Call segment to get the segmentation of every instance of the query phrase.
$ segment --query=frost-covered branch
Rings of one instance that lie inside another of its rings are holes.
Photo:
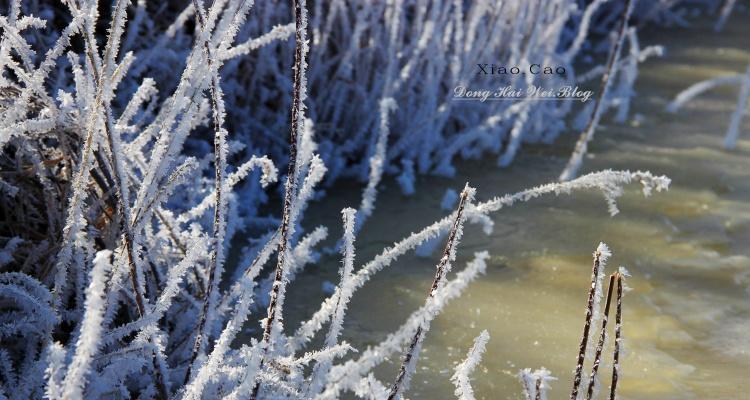
[[[434,297],[437,291],[445,285],[444,278],[451,268],[456,256],[456,247],[463,234],[463,226],[465,219],[464,210],[466,206],[471,204],[475,195],[475,189],[467,185],[461,194],[454,221],[449,232],[444,252],[437,267],[433,281],[427,297],[428,302]],[[388,396],[388,400],[400,399],[403,393],[408,387],[411,376],[414,372],[424,336],[429,329],[433,315],[424,320],[417,328],[407,349],[396,377]]]
[[[590,400],[593,398],[595,389],[598,385],[597,376],[598,371],[601,361],[601,357],[607,336],[607,332],[606,330],[609,316],[609,312],[614,285],[616,280],[620,279],[617,272],[613,273],[610,277],[604,311],[601,320],[600,334],[598,342],[595,349],[595,353],[588,384],[586,395],[586,399]]]
[[[101,326],[105,304],[104,299],[107,274],[111,267],[110,261],[111,252],[105,250],[97,254],[91,274],[91,282],[86,291],[85,313],[81,325],[81,331],[76,346],[76,350],[73,359],[69,365],[63,383],[62,398],[82,398],[87,374],[89,373],[90,364],[98,349],[102,326]]]
[[[529,368],[519,371],[519,377],[523,386],[524,396],[526,400],[547,400],[546,392],[549,388],[549,384],[548,382],[556,380],[546,368],[539,369],[532,372]]]
[[[598,305],[602,295],[602,291],[601,287],[604,274],[604,267],[608,258],[612,255],[609,249],[604,243],[600,243],[593,256],[594,257],[591,280],[591,284],[588,297],[584,327],[582,337],[580,342],[570,399],[575,400],[578,398],[579,387],[581,386],[584,361],[589,351],[588,342],[591,326],[596,324],[599,314],[599,309]]]
[[[482,354],[484,353],[486,345],[490,337],[487,330],[483,330],[475,339],[472,347],[467,354],[466,359],[455,367],[455,374],[450,378],[456,387],[454,394],[461,400],[475,400],[473,389],[470,382],[470,375],[481,361]]]
[[[633,6],[633,0],[627,0],[625,3],[625,8],[621,17],[616,38],[609,55],[605,72],[602,76],[598,91],[598,96],[594,105],[594,109],[584,130],[581,134],[575,146],[573,153],[559,178],[560,181],[567,181],[577,176],[578,171],[582,163],[583,157],[587,151],[588,144],[593,137],[604,109],[603,103],[607,100],[607,95],[611,85],[611,81],[617,72],[614,68],[620,57],[620,51],[627,29],[628,22],[630,18]]]
[[[622,302],[624,287],[624,279],[630,274],[621,266],[616,277],[617,289],[616,317],[615,324],[615,342],[613,354],[613,359],[612,376],[611,380],[609,400],[615,400],[620,371],[620,358],[622,350]]]
[[[486,270],[489,254],[481,252],[450,280],[448,275],[464,223],[478,224],[489,235],[495,211],[544,195],[592,189],[601,191],[613,216],[624,185],[640,181],[645,195],[668,188],[670,179],[645,172],[603,171],[473,204],[466,193],[457,210],[386,248],[372,259],[355,266],[354,237],[376,208],[379,189],[394,175],[405,193],[413,193],[420,173],[456,174],[455,158],[475,158],[492,152],[507,166],[527,141],[550,141],[566,130],[571,102],[496,102],[480,107],[452,100],[454,85],[478,85],[473,64],[494,55],[521,66],[538,59],[566,67],[566,74],[548,78],[551,85],[574,84],[580,77],[571,66],[598,51],[601,40],[591,32],[608,33],[621,10],[614,2],[597,1],[583,7],[575,0],[487,2],[390,0],[384,2],[340,1],[306,3],[221,0],[153,8],[146,0],[118,0],[106,5],[90,0],[66,0],[60,5],[12,0],[0,16],[0,200],[7,223],[0,240],[0,301],[1,305],[0,398],[140,398],[233,399],[307,397],[334,399],[350,395],[381,399],[405,392],[426,331],[437,314]],[[423,243],[448,239],[425,303],[386,339],[358,352],[343,340],[350,300],[371,277]],[[305,218],[311,203],[336,190],[340,178],[359,178],[364,189],[360,203],[343,211],[342,265],[339,286],[296,331],[284,328],[284,301],[289,283],[310,264],[325,265],[331,254],[319,248],[331,228],[321,225],[308,232]],[[630,98],[637,65],[651,51],[637,47],[636,31],[628,30],[631,53],[615,65],[625,71],[609,103]],[[372,370],[397,353],[407,355],[392,389],[375,378]],[[469,375],[484,339],[481,335],[455,379],[463,397],[470,398]],[[533,78],[498,77],[498,83],[526,86],[539,83]],[[622,114],[628,113],[626,101],[618,103]],[[357,242],[368,246],[372,238],[360,237]],[[250,315],[267,305],[265,315]],[[602,70],[592,65],[590,77]]]
[[[304,101],[306,97],[307,85],[305,74],[307,65],[306,59],[308,51],[308,47],[306,35],[307,27],[307,17],[306,0],[293,0],[295,31],[295,41],[293,91],[289,153],[281,225],[279,229],[279,239],[277,253],[277,263],[268,308],[267,316],[263,323],[263,335],[261,343],[262,354],[259,362],[262,369],[272,337],[273,332],[276,327],[277,314],[283,300],[283,287],[286,283],[285,278],[289,238],[293,232],[295,221],[291,220],[292,216],[293,200],[297,186],[297,142],[303,128],[304,116]],[[262,382],[258,381],[254,385],[250,397],[252,399],[256,399]]]

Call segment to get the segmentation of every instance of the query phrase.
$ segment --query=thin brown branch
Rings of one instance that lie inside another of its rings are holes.
[[[541,400],[542,398],[542,385],[543,381],[541,376],[538,376],[536,380],[535,387],[535,400]]]
[[[436,291],[443,280],[455,253],[455,247],[463,221],[463,212],[471,189],[467,186],[462,192],[460,197],[460,201],[457,207],[456,215],[449,233],[445,248],[441,259],[437,266],[434,279],[427,296],[428,301],[435,296]],[[388,400],[393,400],[401,397],[405,382],[408,377],[408,370],[413,358],[417,356],[417,350],[423,339],[424,328],[421,324],[417,329],[404,356],[395,380],[390,390]]]
[[[225,170],[226,156],[225,152],[226,140],[223,133],[222,111],[219,107],[220,83],[209,42],[205,39],[203,46],[207,60],[208,69],[211,76],[210,93],[210,99],[213,117],[214,132],[215,202],[213,224],[213,249],[209,262],[206,290],[196,331],[196,335],[193,350],[186,370],[185,383],[190,379],[192,365],[204,347],[207,339],[205,330],[212,301],[212,295],[217,286],[216,275],[217,264],[220,260],[221,245],[223,247],[224,225],[223,189],[225,178]],[[204,9],[196,0],[192,0],[196,13],[196,20],[203,35],[208,35]]]
[[[619,278],[619,273],[616,272],[610,276],[605,308],[602,318],[599,341],[595,350],[595,355],[587,390],[587,400],[592,400],[597,374],[601,361],[601,357],[606,338],[606,331],[610,306],[615,280]]]
[[[612,376],[609,400],[615,400],[616,396],[616,390],[618,382],[620,364],[619,364],[621,348],[622,310],[623,282],[623,278],[622,274],[618,274],[617,281],[617,299],[616,310],[615,333],[615,344],[613,358]]]
[[[582,377],[583,366],[590,332],[591,323],[593,316],[595,297],[598,284],[598,277],[600,273],[602,253],[598,250],[594,254],[594,258],[592,270],[591,283],[588,295],[587,308],[583,333],[579,347],[579,352],[576,365],[572,391],[571,390],[570,400],[576,400],[577,398]]]
[[[625,8],[621,17],[618,33],[607,61],[607,66],[601,80],[597,97],[595,101],[594,108],[585,128],[581,133],[570,158],[565,168],[558,179],[561,181],[567,181],[575,178],[589,143],[593,137],[603,111],[602,104],[606,98],[614,68],[617,63],[629,20],[632,10],[632,0],[626,0],[625,4]]]
[[[277,304],[283,281],[288,241],[288,235],[290,224],[292,201],[296,191],[297,181],[297,147],[299,124],[302,111],[303,72],[303,64],[305,55],[303,50],[305,37],[304,16],[306,12],[305,0],[292,0],[292,7],[294,11],[295,29],[295,51],[293,85],[293,94],[291,116],[289,159],[287,167],[287,180],[285,184],[285,191],[281,225],[279,229],[279,242],[277,250],[277,263],[267,311],[267,317],[264,323],[264,330],[260,345],[262,354],[259,367],[261,371],[264,364],[271,338],[273,327],[277,318]],[[260,387],[260,379],[255,383],[250,396],[250,400],[256,400]]]

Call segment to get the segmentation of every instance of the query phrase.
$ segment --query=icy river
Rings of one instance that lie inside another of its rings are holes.
[[[736,88],[713,91],[691,102],[677,114],[665,113],[664,107],[678,92],[695,82],[720,75],[743,72],[750,61],[750,18],[736,14],[722,33],[714,33],[708,21],[688,28],[666,28],[642,34],[641,42],[666,46],[666,57],[650,59],[641,66],[630,123],[615,124],[607,117],[594,139],[582,173],[603,169],[649,170],[672,178],[670,191],[644,199],[633,185],[619,202],[620,214],[610,219],[600,193],[586,193],[537,199],[493,214],[496,229],[488,237],[476,226],[469,227],[459,249],[457,267],[463,267],[475,251],[488,250],[491,256],[486,275],[469,286],[460,299],[452,301],[431,326],[408,397],[412,399],[451,399],[454,388],[449,380],[455,364],[463,359],[475,336],[484,328],[492,335],[480,366],[473,376],[477,399],[522,399],[517,373],[522,368],[547,367],[558,380],[552,383],[551,399],[567,399],[583,322],[592,253],[601,240],[613,250],[609,271],[622,264],[632,273],[624,303],[624,334],[627,353],[622,363],[621,397],[629,399],[750,399],[750,160],[750,124],[746,123],[736,151],[723,151],[721,142],[737,99]],[[526,146],[510,168],[497,168],[495,158],[459,163],[455,178],[419,177],[415,196],[403,196],[393,179],[382,182],[375,211],[356,240],[356,267],[363,264],[389,245],[445,215],[439,204],[446,189],[460,190],[466,181],[477,187],[479,201],[557,179],[567,160],[577,131],[551,145]],[[424,302],[439,255],[437,251],[431,258],[405,256],[381,272],[355,294],[349,309],[342,338],[359,349],[380,342]],[[289,289],[286,310],[288,327],[310,314],[324,297],[323,282],[338,282],[339,257],[329,256],[300,275]],[[329,190],[324,208],[313,204],[306,217],[306,226],[326,224],[334,237],[340,234],[340,208],[358,205],[362,184],[344,182]],[[380,380],[391,383],[398,367],[399,355],[375,370]]]

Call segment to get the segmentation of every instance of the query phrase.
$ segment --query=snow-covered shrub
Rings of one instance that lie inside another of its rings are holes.
[[[498,165],[509,165],[524,141],[550,141],[569,129],[564,118],[576,109],[568,102],[490,102],[481,106],[451,100],[456,85],[494,88],[510,84],[523,89],[533,84],[551,87],[583,85],[603,72],[590,63],[578,63],[581,54],[606,53],[611,45],[609,36],[623,12],[622,1],[533,0],[495,1],[396,0],[379,2],[330,0],[311,3],[309,25],[310,53],[308,117],[315,121],[320,155],[329,169],[327,184],[343,175],[368,180],[373,173],[401,174],[407,193],[411,171],[452,175],[455,157],[476,157],[484,153],[498,154]],[[288,68],[293,52],[290,2],[264,1],[254,5],[252,17],[237,26],[236,40],[216,53],[221,62],[222,91],[229,111],[225,121],[235,140],[243,143],[243,154],[266,154],[284,164],[288,159],[286,144],[279,132],[283,132],[288,119],[281,110],[289,110],[292,101]],[[192,49],[195,28],[194,7],[191,1],[154,3],[141,0],[132,5],[121,53],[132,52],[133,64],[119,85],[127,95],[117,95],[114,101],[121,109],[146,77],[155,80],[143,95],[167,96],[180,81],[177,72],[183,69]],[[635,7],[633,20],[667,22],[683,19],[683,3],[712,3],[707,1],[640,2]],[[510,75],[489,77],[478,74],[478,62],[527,68],[530,63],[564,67],[565,75]],[[66,13],[55,8],[45,11],[52,13],[58,26],[66,21]],[[631,59],[640,61],[655,53],[647,48]],[[618,102],[627,92],[617,90],[606,102]],[[189,150],[201,153],[201,144],[188,141]],[[252,206],[241,204],[241,212],[254,213]],[[70,85],[67,76],[55,77],[57,82]],[[219,6],[234,4],[224,0]]]
[[[346,391],[368,398],[398,397],[405,390],[432,318],[486,269],[487,252],[481,252],[449,281],[448,277],[464,223],[477,223],[491,233],[491,212],[546,194],[567,194],[575,190],[598,189],[603,193],[613,215],[624,184],[640,182],[645,195],[667,188],[669,180],[646,172],[604,171],[477,203],[467,186],[455,212],[384,249],[382,253],[355,269],[354,238],[375,204],[378,182],[396,159],[423,172],[434,169],[449,173],[454,154],[476,155],[487,149],[502,152],[503,163],[509,162],[525,136],[558,134],[563,125],[532,128],[539,121],[557,121],[570,109],[520,102],[504,108],[454,110],[444,83],[461,79],[463,67],[487,50],[517,62],[539,57],[569,65],[584,43],[594,8],[587,8],[573,29],[577,2],[474,2],[408,2],[314,3],[310,19],[304,2],[258,4],[248,0],[215,0],[208,8],[199,0],[185,4],[116,0],[112,6],[92,0],[65,0],[62,5],[13,2],[0,20],[0,140],[3,175],[0,184],[3,212],[0,293],[2,316],[0,359],[1,397],[20,398],[335,398]],[[422,243],[444,235],[448,240],[425,305],[413,313],[400,329],[373,348],[355,350],[339,339],[348,300],[370,277]],[[305,265],[316,260],[315,246],[328,235],[325,226],[306,232],[301,223],[308,203],[325,182],[343,174],[369,177],[360,208],[343,210],[342,267],[339,285],[318,311],[294,331],[282,326],[286,286]],[[374,367],[406,347],[405,360],[390,390],[371,374]],[[232,275],[224,273],[234,234],[242,228],[258,233],[243,250]],[[277,181],[282,182],[282,216],[261,215],[259,205],[273,195],[264,192]],[[268,307],[257,336],[238,342],[256,302]],[[309,350],[309,341],[327,325],[324,348]],[[507,117],[514,123],[506,146],[501,146]],[[265,280],[260,275],[270,261],[277,265]],[[278,41],[294,35],[293,47]],[[180,7],[173,22],[163,20]],[[284,165],[287,173],[280,177],[276,165]],[[465,378],[456,378],[465,393]]]

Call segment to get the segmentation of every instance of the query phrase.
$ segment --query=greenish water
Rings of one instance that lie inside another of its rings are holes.
[[[750,60],[750,18],[737,14],[721,34],[714,34],[708,22],[689,28],[655,30],[640,37],[643,44],[666,45],[667,57],[649,60],[641,66],[633,112],[642,116],[639,122],[616,125],[607,121],[598,131],[582,172],[608,168],[652,171],[672,178],[671,190],[645,200],[633,186],[619,202],[620,214],[610,219],[600,194],[588,193],[538,199],[494,214],[495,231],[487,237],[476,227],[469,228],[459,248],[458,267],[462,267],[475,251],[487,249],[492,256],[487,273],[441,313],[428,333],[408,397],[412,399],[450,399],[454,389],[449,380],[455,364],[463,359],[474,337],[484,328],[492,335],[481,365],[472,377],[478,399],[521,399],[521,388],[515,375],[522,368],[547,367],[559,380],[553,383],[550,399],[568,398],[583,320],[592,253],[600,240],[608,243],[614,254],[609,263],[609,271],[622,264],[633,274],[628,283],[633,289],[624,300],[624,334],[627,354],[622,363],[621,399],[750,399],[750,211],[750,124],[746,123],[736,151],[727,152],[720,147],[736,98],[736,89],[716,90],[690,103],[677,115],[664,113],[664,106],[681,90],[701,79],[744,71]],[[391,179],[382,184],[376,210],[357,239],[357,267],[370,259],[385,247],[446,214],[438,206],[446,188],[460,189],[467,180],[478,189],[479,201],[557,179],[568,158],[576,131],[551,146],[526,146],[514,164],[505,170],[495,167],[495,158],[460,164],[455,178],[419,177],[416,196],[404,197]],[[360,349],[381,341],[423,303],[439,254],[429,259],[408,255],[383,271],[354,295],[342,337]],[[337,281],[338,258],[324,258],[322,263],[303,272],[290,288],[286,308],[288,327],[312,313],[324,296],[320,289],[323,280]],[[334,235],[340,234],[340,208],[358,205],[361,185],[343,183],[329,191],[324,205],[312,205],[305,220],[308,226],[326,224]],[[395,375],[400,354],[376,370],[377,377],[389,384]]]

